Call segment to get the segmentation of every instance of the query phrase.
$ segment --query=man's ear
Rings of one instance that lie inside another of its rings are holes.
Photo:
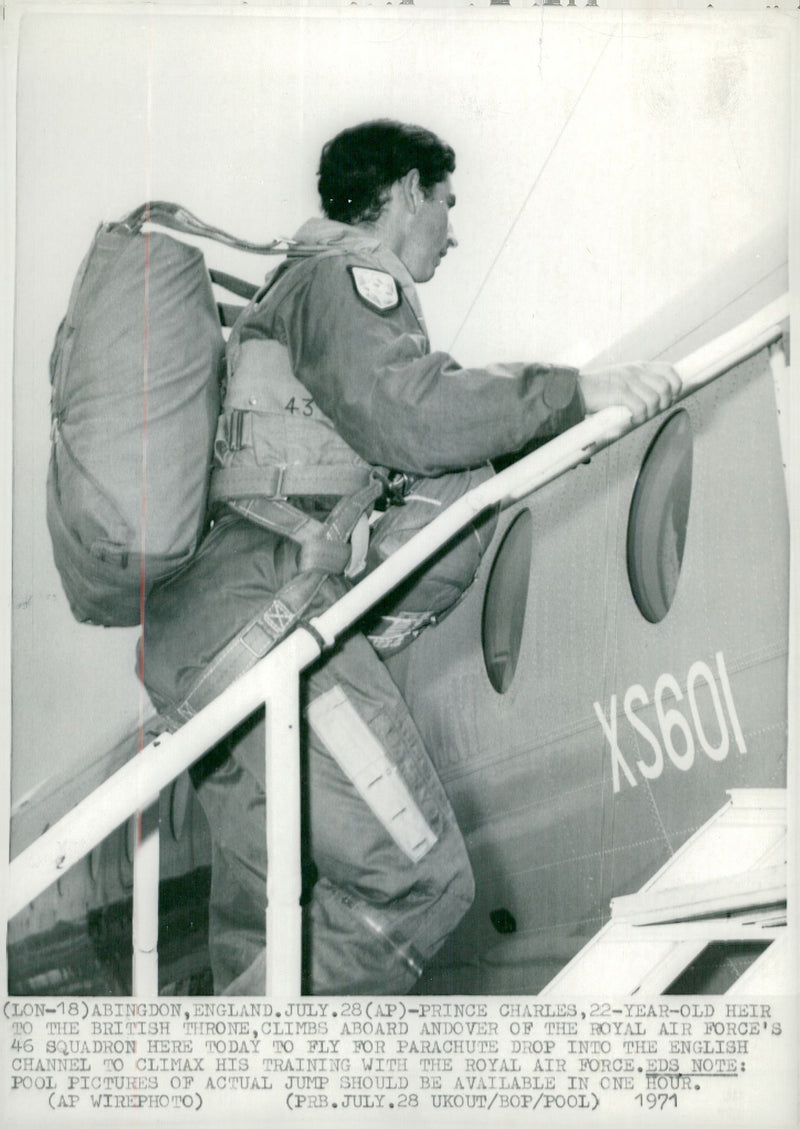
[[[425,197],[424,191],[422,189],[420,183],[420,177],[418,169],[413,168],[402,177],[399,183],[401,187],[404,202],[407,208],[411,213],[415,213]]]

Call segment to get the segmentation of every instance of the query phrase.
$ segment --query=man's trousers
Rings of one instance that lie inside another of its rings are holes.
[[[406,992],[472,903],[474,888],[469,860],[452,809],[404,701],[382,662],[362,635],[353,633],[309,669],[302,681],[302,750],[306,992],[317,994],[381,994]],[[148,602],[143,641],[145,683],[159,709],[176,705],[220,648],[296,575],[297,547],[286,539],[238,518],[224,518],[183,573],[154,591]],[[266,859],[263,720],[257,713],[193,768],[192,777],[211,829],[213,848],[209,936],[215,991],[258,996],[264,990]],[[319,614],[346,590],[338,578],[322,578],[303,618]]]

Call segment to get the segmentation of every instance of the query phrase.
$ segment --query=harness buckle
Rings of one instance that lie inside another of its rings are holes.
[[[411,476],[404,472],[382,473],[378,472],[377,476],[382,484],[383,490],[381,496],[375,501],[375,509],[384,511],[391,506],[401,506],[405,504],[405,495],[411,483]]]

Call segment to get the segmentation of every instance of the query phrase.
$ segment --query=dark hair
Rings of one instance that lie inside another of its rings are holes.
[[[369,222],[377,219],[388,197],[390,187],[412,169],[419,170],[421,188],[428,191],[455,170],[455,155],[453,149],[430,131],[418,126],[382,119],[361,124],[341,132],[323,147],[318,174],[318,187],[323,209],[328,218],[346,223]]]

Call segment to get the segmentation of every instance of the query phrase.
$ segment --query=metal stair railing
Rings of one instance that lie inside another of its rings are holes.
[[[133,995],[157,995],[158,861],[158,829],[151,810],[160,792],[254,710],[265,705],[265,738],[267,821],[266,995],[298,996],[301,982],[299,678],[304,669],[358,619],[483,511],[497,504],[506,506],[528,495],[633,430],[628,409],[611,407],[595,414],[464,495],[305,628],[301,626],[174,734],[161,734],[9,863],[7,915],[10,919],[132,815],[140,812],[134,868]],[[682,398],[782,336],[789,313],[789,296],[783,295],[732,330],[675,364],[683,383]],[[280,944],[268,943],[278,935]]]

